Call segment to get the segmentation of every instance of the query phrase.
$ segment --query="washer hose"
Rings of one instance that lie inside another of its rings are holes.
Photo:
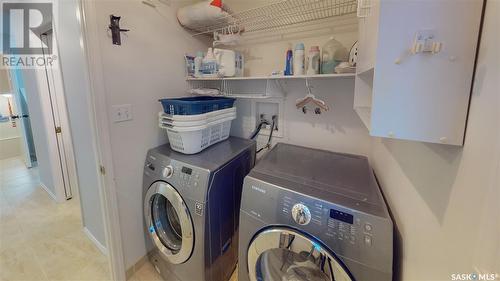
[[[275,127],[276,120],[276,116],[275,114],[272,118],[272,122],[271,129],[268,140],[266,145],[258,150],[257,151],[256,153],[258,153],[267,148],[269,148],[271,147],[271,143],[273,134]]]
[[[258,125],[254,131],[251,135],[250,139],[254,139],[259,133],[263,125],[269,125],[269,122],[266,120],[261,120],[261,121]]]

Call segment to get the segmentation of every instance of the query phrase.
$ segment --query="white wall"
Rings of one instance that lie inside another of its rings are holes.
[[[498,29],[500,13],[500,1],[487,1],[486,16],[470,109],[464,148],[374,138],[371,160],[395,219],[399,234],[400,260],[398,276],[403,280],[450,280],[451,273],[470,273],[478,270],[484,273],[500,273],[500,209],[499,205],[500,195],[499,177],[500,167],[500,143],[499,124],[500,116],[499,79],[500,70]]]
[[[58,19],[60,23],[56,27],[61,68],[63,75],[65,97],[73,143],[79,189],[73,192],[79,192],[79,199],[81,203],[83,226],[97,239],[101,245],[106,245],[104,225],[99,190],[99,173],[98,162],[93,135],[90,112],[92,112],[90,104],[89,86],[86,74],[86,62],[81,44],[81,31],[79,19],[75,16],[78,12],[78,0],[65,0],[58,3],[59,14]]]
[[[109,109],[109,120],[112,120],[111,105],[131,104],[133,108],[133,121],[109,124],[115,179],[118,192],[118,203],[125,262],[127,268],[136,263],[138,259],[146,254],[143,227],[142,177],[144,160],[148,149],[167,142],[166,134],[158,128],[157,114],[161,109],[158,99],[164,97],[183,96],[186,88],[183,57],[186,52],[193,53],[197,50],[206,48],[204,44],[191,36],[180,27],[175,16],[176,9],[156,1],[157,10],[138,1],[96,1],[98,24],[101,27],[99,37],[103,61],[103,70],[106,92],[106,104]],[[121,27],[132,30],[122,37],[122,46],[113,46],[107,29],[110,14],[122,16]]]
[[[8,70],[4,69],[0,69],[0,93],[10,93],[11,91],[11,87],[9,77]],[[2,59],[2,55],[0,53],[0,59]],[[2,36],[1,32],[0,35],[1,36]]]
[[[286,81],[287,93],[284,100],[284,124],[280,124],[280,129],[284,129],[284,138],[273,137],[273,144],[277,142],[283,142],[329,150],[368,156],[370,152],[370,138],[366,129],[352,108],[354,87],[354,79],[342,79],[327,80],[312,80],[310,85],[314,85],[313,93],[319,98],[323,99],[332,109],[319,115],[313,113],[313,107],[309,106],[309,112],[305,114],[295,107],[295,101],[306,94],[305,80]],[[231,135],[248,138],[254,128],[250,120],[255,120],[256,116],[251,111],[251,101],[239,98],[236,104],[238,112],[238,118],[233,121]],[[261,135],[258,140],[259,148],[267,142],[267,136]],[[266,102],[261,99],[257,102]]]

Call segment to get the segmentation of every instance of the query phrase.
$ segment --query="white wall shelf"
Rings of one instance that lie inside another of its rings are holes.
[[[285,85],[285,82],[291,80],[296,80],[337,79],[354,79],[355,75],[354,73],[350,73],[346,74],[329,74],[311,75],[289,76],[278,75],[274,76],[233,77],[196,78],[188,77],[186,79],[191,89],[198,89],[203,88],[216,89],[224,96],[238,98],[260,99],[275,98],[281,98],[285,96],[287,92]]]
[[[346,73],[344,74],[324,74],[310,75],[288,76],[279,75],[271,76],[263,76],[241,77],[219,77],[203,78],[199,78],[187,77],[186,80],[189,81],[213,81],[230,80],[234,81],[243,80],[269,80],[292,79],[322,79],[345,78],[351,78],[355,77],[355,73]]]

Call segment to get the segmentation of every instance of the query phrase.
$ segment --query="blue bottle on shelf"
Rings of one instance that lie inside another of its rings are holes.
[[[291,48],[289,48],[286,53],[286,61],[284,75],[288,76],[293,75],[293,69],[292,64],[293,66],[293,54]]]

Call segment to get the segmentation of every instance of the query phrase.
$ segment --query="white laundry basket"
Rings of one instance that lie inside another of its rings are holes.
[[[195,154],[214,144],[227,139],[229,136],[232,120],[236,119],[236,115],[227,117],[213,121],[203,125],[197,126],[174,126],[163,124],[160,120],[160,127],[167,130],[167,134],[169,139],[170,145],[173,150],[186,154]]]
[[[231,108],[210,112],[205,114],[193,115],[168,115],[163,112],[159,112],[159,120],[160,124],[171,126],[183,127],[190,126],[198,126],[205,125],[212,122],[222,119],[230,117],[236,117],[236,108]]]

